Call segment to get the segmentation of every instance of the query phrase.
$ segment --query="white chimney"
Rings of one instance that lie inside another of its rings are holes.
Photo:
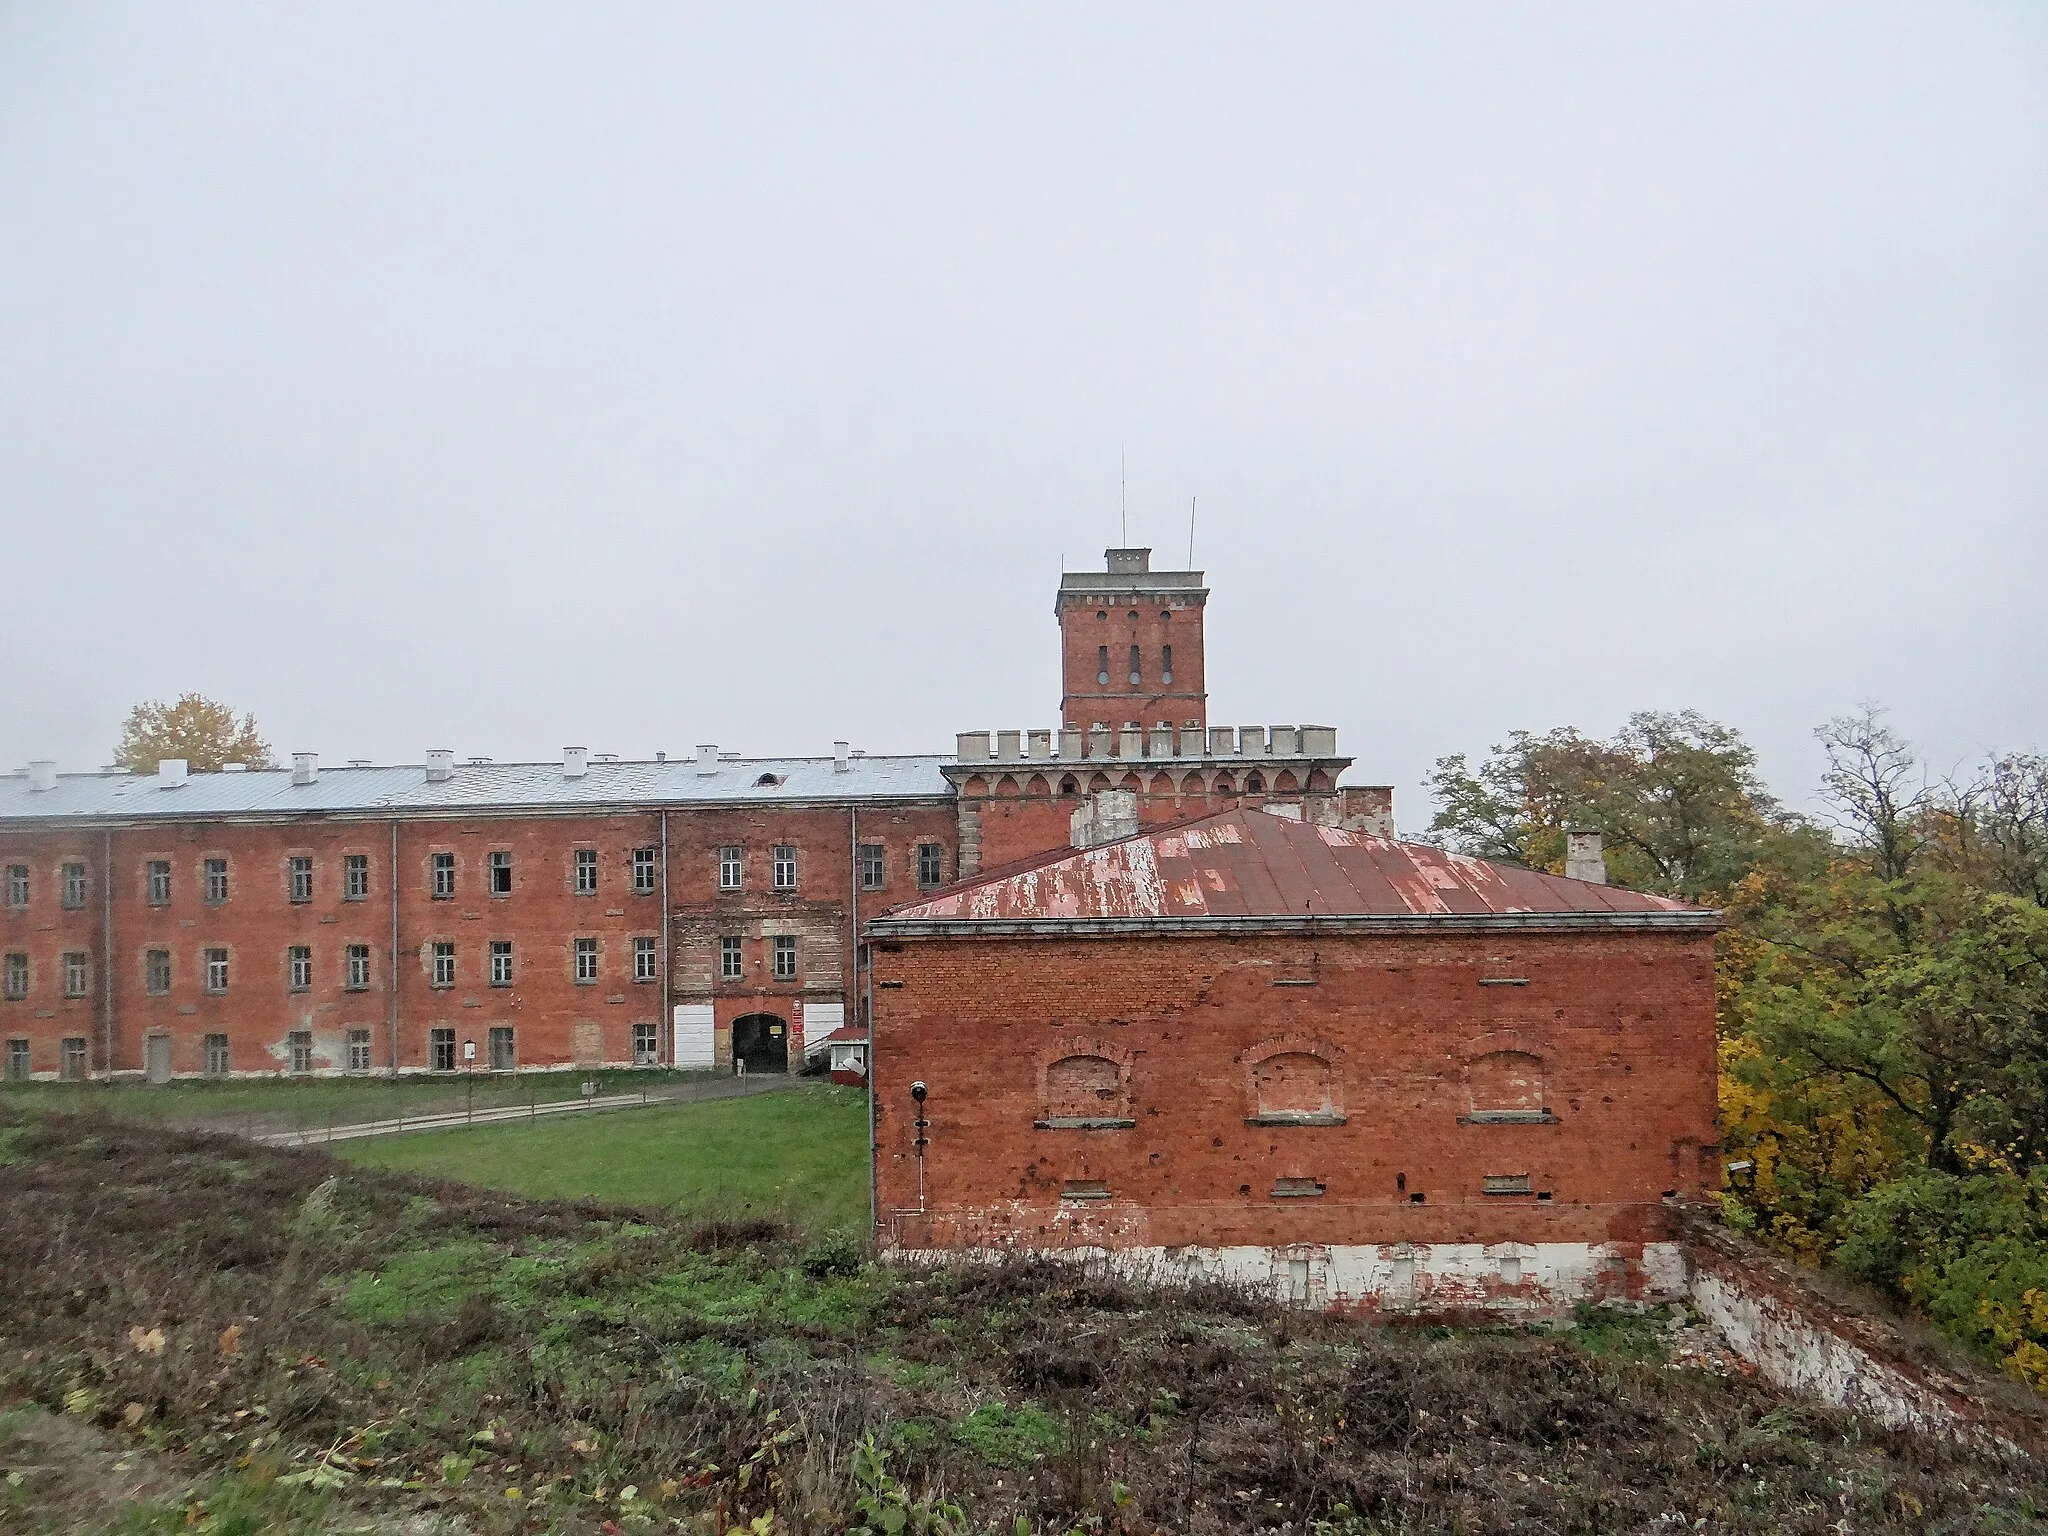
[[[29,763],[29,787],[32,792],[40,793],[54,790],[57,783],[56,763],[51,760],[36,760]]]
[[[568,746],[564,748],[563,771],[565,778],[578,779],[585,776],[587,771],[588,749],[581,746]]]
[[[187,781],[188,763],[186,759],[164,758],[159,761],[157,773],[160,789],[172,789],[183,787]]]
[[[843,741],[834,741],[834,771],[842,773],[850,771],[851,766],[849,758],[850,750],[850,743]]]
[[[1124,790],[1099,790],[1070,816],[1070,844],[1077,849],[1085,849],[1134,835],[1140,830],[1136,792]]]
[[[695,772],[699,775],[708,776],[716,773],[718,750],[716,744],[698,744],[696,749],[697,759]]]
[[[317,754],[310,752],[293,752],[292,783],[296,786],[312,785],[317,780],[318,764]]]
[[[1605,885],[1608,880],[1603,847],[1603,835],[1599,829],[1573,828],[1567,830],[1567,844],[1565,876],[1570,879]]]
[[[426,777],[427,782],[445,782],[453,778],[454,770],[454,752],[450,749],[432,749],[427,752]]]

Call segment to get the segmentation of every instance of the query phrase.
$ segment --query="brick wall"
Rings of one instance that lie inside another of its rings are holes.
[[[1088,593],[1061,593],[1058,610],[1061,633],[1063,693],[1061,719],[1071,728],[1087,729],[1098,722],[1115,728],[1134,720],[1148,727],[1164,720],[1179,728],[1190,720],[1207,725],[1202,601],[1180,594]],[[1129,684],[1129,650],[1134,644],[1139,648],[1141,685]],[[1164,647],[1172,647],[1174,680],[1170,688],[1162,683]],[[1108,647],[1108,685],[1098,683],[1101,647]]]

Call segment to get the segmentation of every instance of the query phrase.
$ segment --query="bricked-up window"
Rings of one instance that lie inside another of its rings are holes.
[[[205,901],[211,904],[225,903],[229,898],[229,873],[227,860],[223,858],[210,858],[203,861],[203,896]]]
[[[1055,1061],[1046,1068],[1044,1113],[1036,1124],[1046,1129],[1096,1129],[1127,1128],[1135,1123],[1129,1117],[1126,1087],[1121,1066],[1111,1058],[1079,1052]]]
[[[87,995],[89,979],[89,956],[82,952],[66,952],[63,958],[64,996],[68,998],[82,998]]]
[[[720,975],[723,980],[741,980],[744,974],[743,946],[741,937],[727,936],[720,939]],[[26,957],[22,957],[25,966]]]
[[[456,861],[453,852],[433,853],[431,861],[431,896],[435,899],[453,899],[456,889]]]
[[[878,890],[883,888],[885,881],[884,846],[877,843],[864,843],[859,845],[857,862],[860,888],[864,890]]]
[[[63,1040],[60,1074],[63,1079],[71,1081],[84,1080],[88,1071],[88,1046],[85,1037],[68,1037]]]
[[[1098,647],[1098,686],[1107,686],[1109,682],[1109,653],[1107,645]]]
[[[592,894],[598,890],[598,855],[595,849],[577,849],[574,855],[574,889],[577,894]]]
[[[88,878],[86,865],[81,862],[68,862],[63,865],[61,871],[61,905],[68,909],[80,909],[86,904],[88,891]]]
[[[634,976],[635,982],[654,982],[658,976],[656,940],[650,937],[638,937],[633,940]]]
[[[642,847],[632,850],[632,888],[636,893],[645,894],[655,892],[658,887],[658,873],[657,850],[651,847]]]
[[[1508,1050],[1487,1053],[1474,1059],[1467,1070],[1472,1121],[1480,1123],[1544,1123],[1551,1118],[1545,1107],[1541,1059],[1532,1053]]]
[[[202,955],[205,991],[212,994],[223,994],[227,992],[229,983],[229,953],[226,948],[204,948]]]
[[[367,1072],[371,1066],[371,1038],[369,1029],[358,1028],[348,1030],[346,1035],[347,1071],[354,1073]]]
[[[511,895],[513,888],[513,864],[511,852],[506,851],[495,851],[489,854],[489,891],[494,896]]]
[[[1141,685],[1142,680],[1141,655],[1139,646],[1133,645],[1129,648],[1129,684],[1134,687]]]
[[[28,955],[24,953],[10,953],[5,956],[4,969],[4,992],[0,992],[8,1001],[21,1001],[28,997],[30,989],[30,964]]]
[[[656,1065],[658,1054],[658,1035],[657,1026],[649,1021],[633,1024],[632,1036],[633,1061],[636,1066]]]
[[[26,1080],[31,1074],[30,1043],[26,1038],[12,1038],[7,1041],[5,1075],[8,1080]]]
[[[1172,646],[1168,644],[1162,647],[1162,669],[1161,678],[1162,684],[1170,686],[1173,682],[1173,661]]]
[[[773,850],[773,888],[782,891],[795,890],[797,883],[797,849],[791,845],[774,845]]]
[[[170,951],[163,949],[148,949],[144,957],[144,976],[145,992],[150,995],[160,996],[168,994],[171,988],[172,970],[172,959]]]
[[[595,983],[599,978],[599,965],[598,942],[595,938],[579,938],[574,941],[574,975],[577,983]]]
[[[429,1030],[429,1068],[437,1072],[452,1072],[455,1068],[455,1032],[452,1028],[436,1027]]]
[[[345,989],[355,991],[367,990],[371,984],[371,955],[369,946],[364,944],[350,944],[345,947]]]
[[[488,1043],[490,1058],[490,1070],[499,1072],[515,1071],[517,1063],[514,1028],[510,1026],[494,1026],[489,1029]]]
[[[312,1032],[305,1030],[296,1030],[288,1032],[288,1043],[290,1064],[289,1069],[292,1074],[307,1074],[314,1069]]]
[[[152,860],[147,865],[147,901],[150,906],[168,906],[172,898],[172,868],[169,860]]]
[[[944,867],[943,846],[936,843],[921,843],[917,847],[918,870],[918,882],[921,887],[929,888],[942,884]]]
[[[735,891],[742,888],[742,848],[738,845],[725,845],[720,848],[718,862],[718,885],[720,890]]]
[[[367,855],[351,854],[344,857],[344,898],[353,901],[367,900],[369,893],[369,863]]]
[[[6,871],[6,900],[9,907],[18,908],[28,906],[30,899],[30,870],[26,864],[10,864]]]
[[[495,940],[490,942],[489,950],[490,962],[490,985],[504,987],[513,985],[513,943],[508,940]]]
[[[313,898],[313,860],[306,856],[293,856],[289,861],[289,900],[294,903],[310,903]]]
[[[773,975],[776,980],[794,980],[797,974],[797,942],[794,937],[778,936],[773,940]]]
[[[211,1077],[226,1077],[230,1071],[229,1039],[227,1035],[217,1033],[204,1036],[204,1074]]]
[[[313,961],[311,947],[298,945],[288,947],[289,989],[294,992],[309,991],[312,986]]]
[[[1290,1051],[1269,1055],[1255,1065],[1252,1073],[1257,1106],[1252,1121],[1267,1124],[1343,1124],[1344,1120],[1337,1076],[1330,1063],[1319,1055],[1304,1051]]]
[[[453,942],[437,941],[431,944],[431,984],[438,988],[454,987],[456,980],[456,948]]]

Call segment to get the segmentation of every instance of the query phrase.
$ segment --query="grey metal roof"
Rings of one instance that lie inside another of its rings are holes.
[[[700,773],[695,757],[668,761],[591,762],[583,778],[566,778],[560,763],[457,764],[449,780],[429,783],[424,765],[321,768],[314,783],[295,787],[290,769],[191,774],[182,788],[162,788],[157,777],[109,773],[59,775],[54,789],[35,792],[25,771],[0,776],[0,822],[272,817],[303,813],[337,816],[422,815],[504,811],[593,811],[666,806],[838,802],[951,798],[941,770],[949,756],[864,756],[850,758],[847,771],[836,771],[833,757],[720,759],[713,774]],[[761,785],[764,774],[783,782]]]

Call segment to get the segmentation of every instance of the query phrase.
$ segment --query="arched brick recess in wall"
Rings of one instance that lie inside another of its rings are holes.
[[[1079,782],[1073,774],[1067,774],[1062,776],[1059,787],[1059,794],[1063,797],[1071,797],[1078,796],[1080,792]]]
[[[1233,775],[1226,770],[1218,773],[1215,779],[1212,792],[1220,796],[1233,795],[1237,792]]]
[[[1162,771],[1153,776],[1150,787],[1150,793],[1156,797],[1171,798],[1175,793],[1175,788],[1171,777]]]
[[[1250,1124],[1341,1125],[1345,1122],[1341,1048],[1316,1037],[1288,1034],[1268,1038],[1238,1058],[1244,1070]]]
[[[1509,1030],[1488,1034],[1467,1043],[1461,1051],[1469,1099],[1469,1120],[1478,1123],[1546,1123],[1555,1119],[1545,1104],[1544,1065],[1551,1052],[1546,1044],[1525,1032]]]
[[[1245,792],[1249,794],[1261,794],[1265,792],[1265,782],[1263,777],[1256,769],[1247,775],[1245,783]]]
[[[1091,792],[1112,789],[1113,785],[1106,774],[1101,772],[1095,772],[1089,782],[1089,788]]]
[[[1333,789],[1333,781],[1327,771],[1319,768],[1311,771],[1307,787],[1310,792],[1327,791]]]
[[[1135,1123],[1130,1112],[1129,1058],[1127,1052],[1110,1041],[1097,1038],[1074,1038],[1062,1042],[1042,1054],[1039,1067],[1041,1113],[1036,1126],[1045,1129],[1126,1129]]]
[[[962,796],[986,796],[988,792],[988,784],[984,777],[978,774],[969,777],[962,786]]]
[[[1291,770],[1282,770],[1275,780],[1274,791],[1278,794],[1289,794],[1298,792],[1299,788],[1298,780]]]
[[[1142,783],[1135,771],[1127,771],[1122,777],[1117,786],[1120,789],[1131,792],[1142,792],[1143,787]]]
[[[1039,773],[1034,773],[1024,788],[1027,796],[1043,798],[1050,796],[1050,786],[1044,775]]]
[[[1019,786],[1014,776],[1006,773],[996,782],[995,793],[1000,796],[1013,797],[1019,795]]]
[[[1190,771],[1183,779],[1181,789],[1184,795],[1191,798],[1205,796],[1205,786],[1202,774],[1198,771]]]

